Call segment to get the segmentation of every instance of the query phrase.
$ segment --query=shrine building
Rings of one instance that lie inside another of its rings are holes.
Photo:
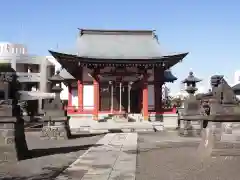
[[[157,35],[151,30],[102,30],[80,29],[77,41],[77,48],[74,54],[53,51],[49,51],[52,55],[61,65],[63,69],[60,74],[64,79],[68,86],[68,103],[67,110],[69,116],[90,117],[94,120],[98,121],[109,116],[115,116],[123,115],[127,117],[135,114],[143,120],[155,120],[158,115],[163,115],[166,111],[162,104],[162,86],[167,82],[174,82],[177,78],[171,74],[170,68],[184,59],[188,53],[184,53],[164,54],[161,50]]]

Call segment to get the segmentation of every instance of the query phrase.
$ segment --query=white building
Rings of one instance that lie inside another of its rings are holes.
[[[11,43],[7,42],[1,42],[0,45],[0,64],[8,64],[16,71],[18,78],[19,83],[20,82],[21,86],[21,90],[26,92],[26,91],[30,92],[31,91],[36,91],[44,93],[48,92],[50,88],[50,83],[48,82],[48,78],[54,74],[54,68],[55,70],[54,64],[53,64],[44,56],[37,56],[29,54],[26,46],[22,44]],[[2,98],[7,99],[8,89],[7,85],[1,85],[0,88],[1,100]],[[38,94],[39,98],[40,98],[41,94]],[[39,105],[41,105],[41,101],[39,101]]]
[[[235,70],[234,77],[234,85],[239,84],[240,82],[240,70],[236,71]]]

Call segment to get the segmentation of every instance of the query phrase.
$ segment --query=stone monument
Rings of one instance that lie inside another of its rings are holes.
[[[21,160],[25,159],[29,157],[28,149],[25,137],[24,128],[24,120],[23,120],[20,106],[18,103],[19,96],[18,95],[18,85],[16,73],[9,67],[0,67],[0,81],[1,87],[7,87],[7,91],[5,91],[3,96],[0,101],[0,162],[9,162]]]
[[[187,114],[187,115],[191,115],[200,114],[200,101],[196,99],[195,92],[197,91],[196,84],[201,81],[200,79],[196,78],[193,74],[193,72],[190,72],[188,77],[181,82],[185,84],[186,84],[186,92],[188,93],[189,97],[185,100],[184,104],[184,108],[183,111],[181,111],[179,116],[180,120],[179,136],[199,136],[201,133],[201,128],[202,128],[200,120],[193,119],[185,120],[181,118],[183,116]]]
[[[44,118],[43,116],[43,121],[47,122],[47,125],[44,125],[43,130],[42,128],[42,133],[41,137],[45,139],[68,139],[70,136],[70,131],[68,123],[68,119],[66,110],[64,109],[64,105],[61,101],[60,96],[60,92],[62,91],[61,84],[64,80],[59,74],[59,70],[54,76],[49,79],[50,82],[52,82],[52,92],[56,94],[54,99],[44,100],[43,106],[43,110],[45,113]]]
[[[211,77],[212,91],[202,95],[201,99],[202,103],[201,107],[207,106],[209,113],[195,114],[187,114],[183,115],[182,119],[187,120],[196,119],[207,122],[205,124],[206,128],[203,127],[202,140],[199,146],[198,151],[200,153],[201,157],[218,156],[218,155],[225,156],[240,155],[240,107],[237,100],[235,95],[232,89],[228,84],[223,77],[224,76],[216,75]]]

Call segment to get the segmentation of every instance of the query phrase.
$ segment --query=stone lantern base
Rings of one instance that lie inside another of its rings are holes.
[[[68,123],[68,118],[66,117],[51,117],[51,120],[49,120],[49,119],[50,118],[45,118],[45,123],[46,122],[48,123],[42,128],[41,135],[41,139],[56,140],[58,140],[69,139],[71,135],[70,130]],[[48,119],[47,122],[46,119]]]

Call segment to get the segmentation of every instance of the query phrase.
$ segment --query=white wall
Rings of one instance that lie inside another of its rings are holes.
[[[234,85],[239,84],[240,82],[240,70],[236,71],[235,70],[234,77]]]
[[[84,109],[93,109],[94,103],[94,89],[93,85],[83,85],[83,103]],[[83,68],[83,81],[88,81],[92,82],[93,81],[92,77],[89,76],[90,70],[87,68]]]
[[[83,88],[83,103],[84,109],[93,109],[94,103],[94,89],[93,85],[84,85]]]

